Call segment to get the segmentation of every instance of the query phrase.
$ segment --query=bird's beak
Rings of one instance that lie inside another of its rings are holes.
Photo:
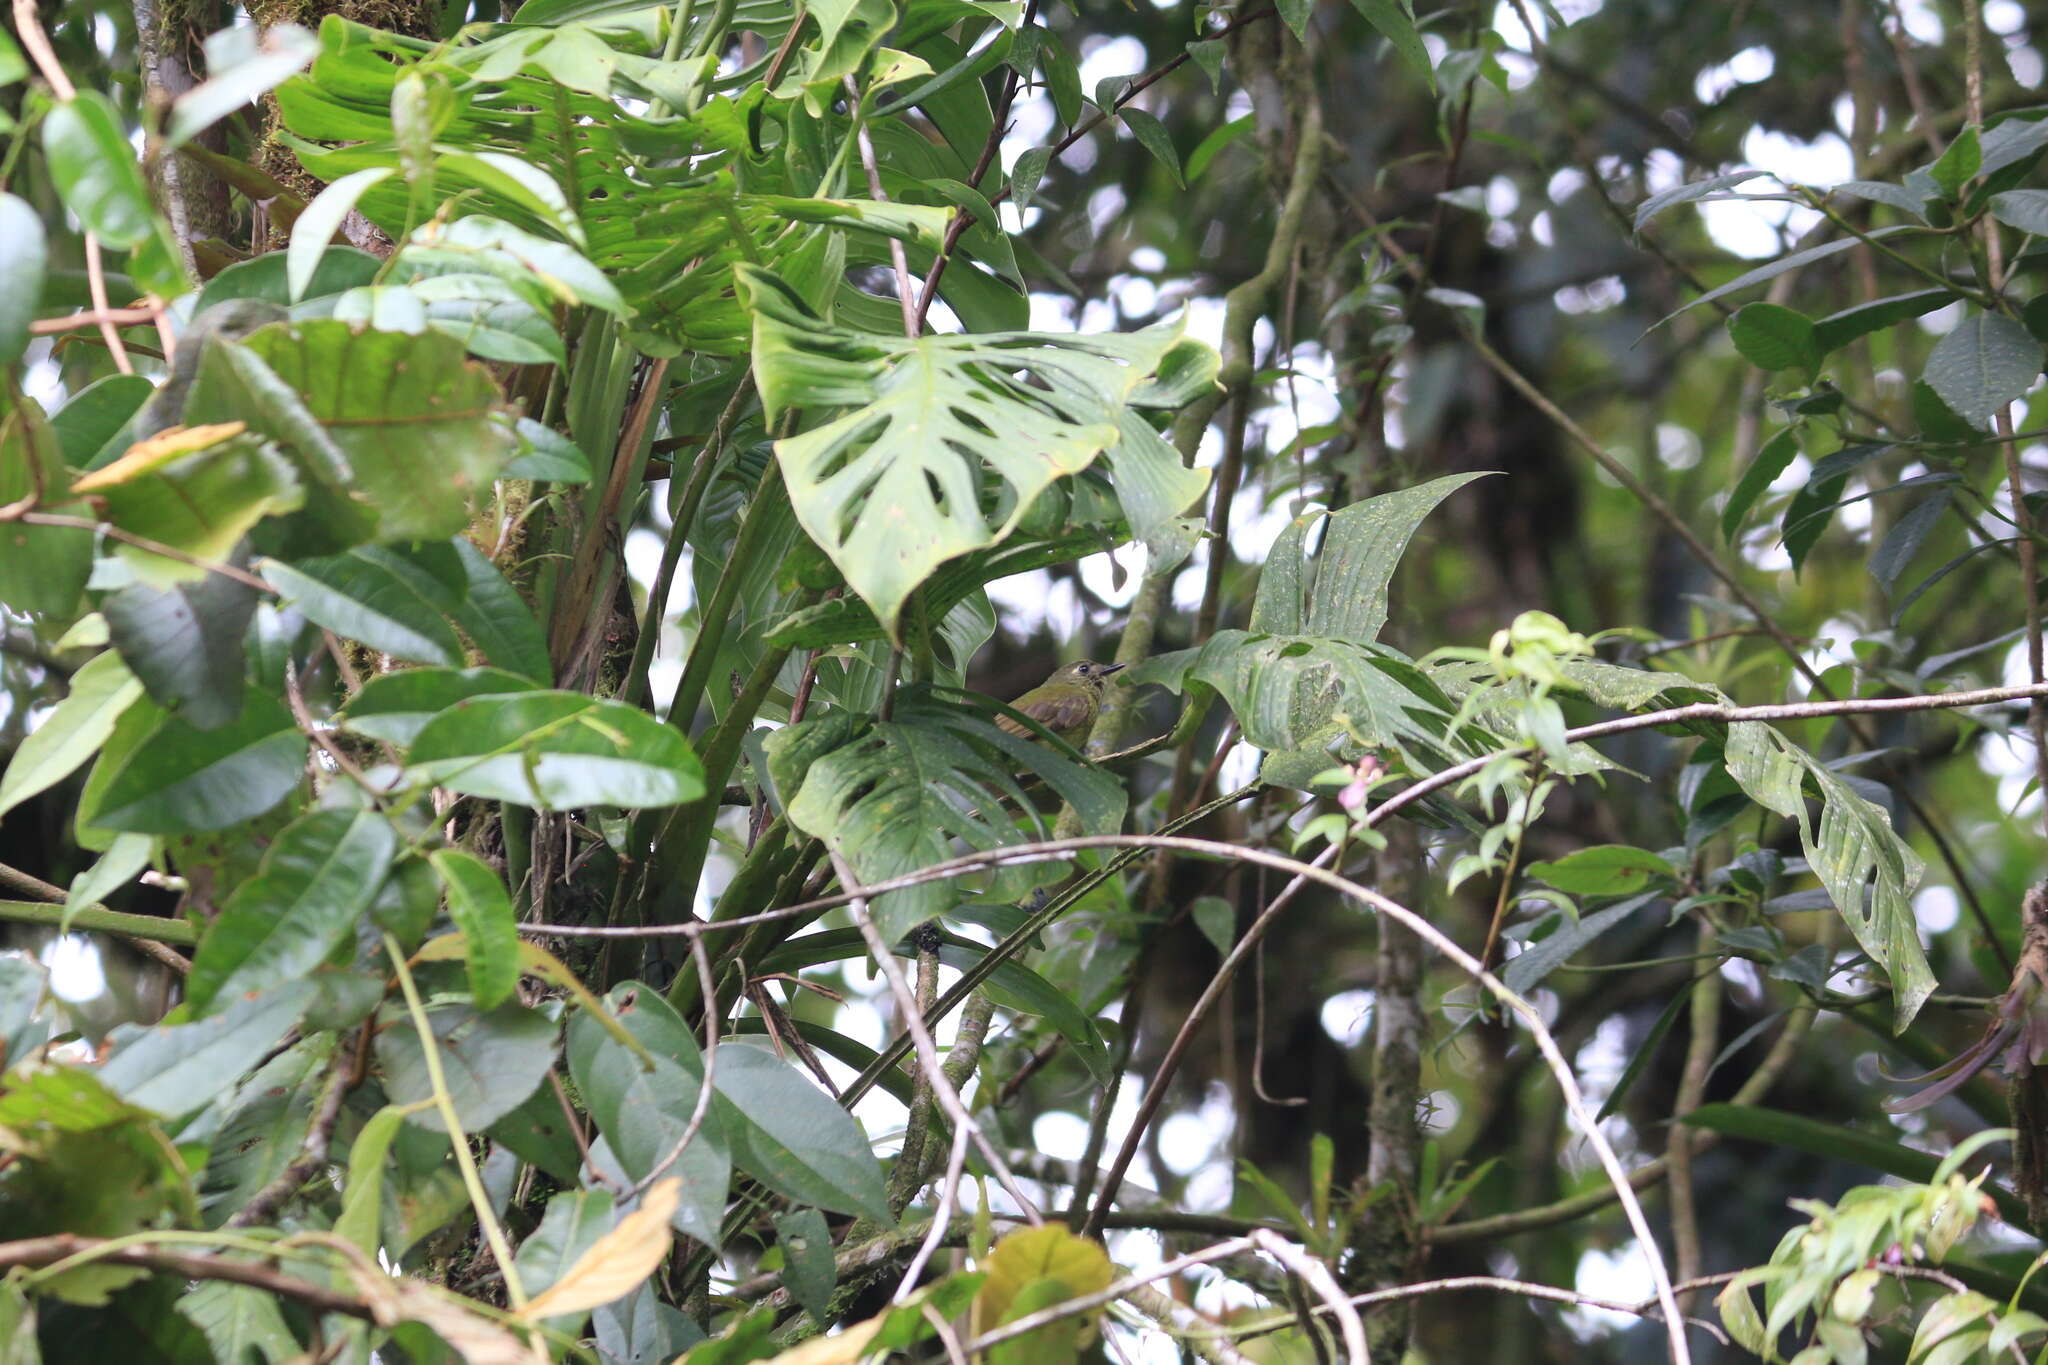
[[[1102,675],[1112,674],[1124,669],[1127,665],[1122,663],[1118,663],[1102,668]]]

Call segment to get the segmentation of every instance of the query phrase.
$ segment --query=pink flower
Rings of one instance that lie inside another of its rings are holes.
[[[1376,754],[1368,753],[1349,769],[1352,775],[1351,781],[1337,795],[1338,802],[1346,811],[1359,812],[1366,804],[1370,788],[1385,771],[1385,765]]]

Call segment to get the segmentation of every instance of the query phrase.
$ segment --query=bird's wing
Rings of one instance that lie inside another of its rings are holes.
[[[1072,695],[1041,699],[1020,699],[1014,707],[1057,735],[1087,723],[1093,710],[1092,699],[1084,690],[1076,689]],[[1009,733],[1032,738],[1032,732],[1009,716],[998,716],[998,727]]]

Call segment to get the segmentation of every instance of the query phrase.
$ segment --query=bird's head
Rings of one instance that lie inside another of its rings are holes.
[[[1098,691],[1106,686],[1110,677],[1124,668],[1124,664],[1105,664],[1087,660],[1079,660],[1062,666],[1054,672],[1048,682],[1053,683],[1071,683],[1083,685]]]

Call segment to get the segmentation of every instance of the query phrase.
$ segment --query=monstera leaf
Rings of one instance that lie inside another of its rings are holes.
[[[1134,333],[1085,336],[1020,333],[938,335],[912,339],[839,327],[816,317],[793,287],[766,271],[741,266],[735,270],[743,299],[754,312],[754,374],[771,420],[789,408],[851,408],[846,414],[775,445],[798,519],[892,635],[905,599],[942,563],[1006,538],[1055,479],[1079,472],[1120,442],[1127,405],[1182,403],[1213,381],[1214,361],[1209,349],[1167,324]]]
[[[891,721],[838,712],[777,731],[766,743],[768,768],[792,824],[846,858],[861,881],[869,884],[941,862],[956,852],[956,838],[972,849],[986,850],[1048,836],[1051,823],[1014,775],[1021,771],[1037,776],[1074,809],[1086,833],[1114,833],[1123,819],[1125,792],[1111,776],[1042,745],[1007,734],[921,684],[899,691]],[[965,899],[955,883],[936,882],[877,896],[873,908],[877,925],[891,940]],[[1022,895],[1043,874],[1022,867],[1000,870],[987,888],[990,898]]]

